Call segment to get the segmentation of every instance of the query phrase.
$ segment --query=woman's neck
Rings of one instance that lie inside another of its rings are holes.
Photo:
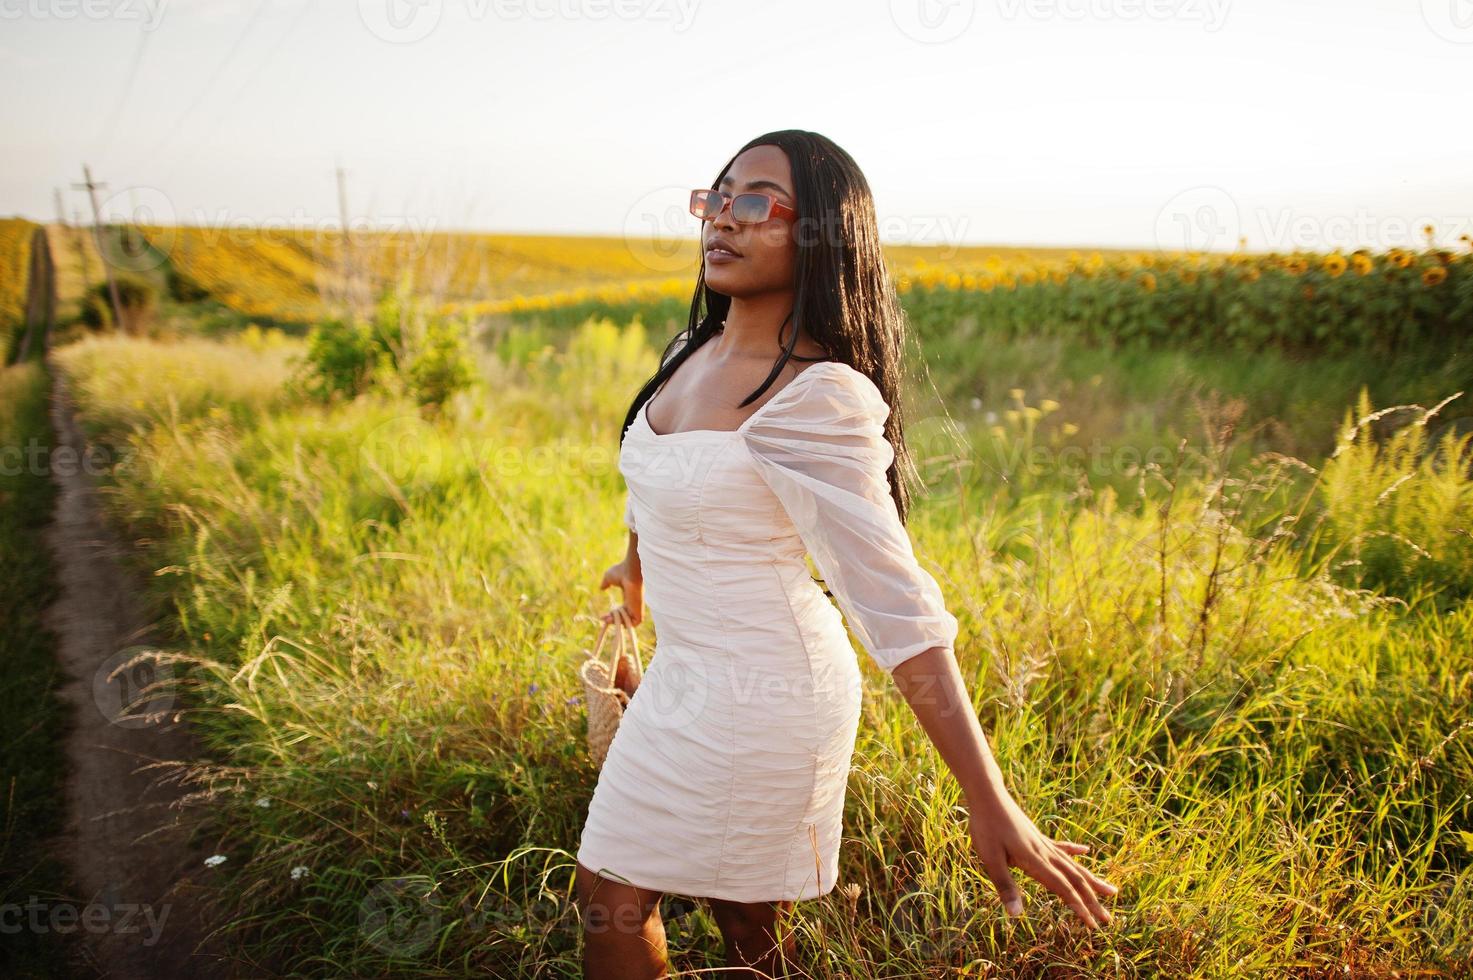
[[[721,357],[744,358],[771,358],[782,350],[794,327],[790,314],[793,310],[793,292],[787,291],[746,298],[733,298],[723,324],[711,343],[715,345],[713,353]],[[795,346],[795,352],[805,352],[818,346],[803,332]]]

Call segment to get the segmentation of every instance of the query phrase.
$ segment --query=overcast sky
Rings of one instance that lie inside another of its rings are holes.
[[[778,128],[808,128],[830,137],[854,156],[870,181],[887,241],[1232,248],[1241,234],[1252,248],[1387,247],[1420,242],[1420,225],[1435,222],[1445,243],[1473,231],[1473,127],[1466,111],[1473,82],[1473,1],[1460,0],[446,0],[0,0],[0,148],[0,213],[52,220],[57,187],[69,212],[87,205],[71,185],[89,162],[111,215],[200,224],[322,224],[336,222],[335,165],[345,167],[351,215],[391,227],[595,234],[695,234],[685,201],[750,137]]]

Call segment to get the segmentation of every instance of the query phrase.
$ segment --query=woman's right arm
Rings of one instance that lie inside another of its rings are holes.
[[[637,626],[643,619],[643,589],[642,570],[637,548],[638,536],[631,523],[625,558],[606,570],[599,587],[602,590],[616,585],[620,587],[622,596],[622,606],[630,622]],[[613,622],[615,611],[611,610],[600,617],[603,622]]]

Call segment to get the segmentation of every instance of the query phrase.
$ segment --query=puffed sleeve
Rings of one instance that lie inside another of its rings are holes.
[[[902,661],[939,645],[954,650],[958,619],[947,610],[937,580],[918,563],[906,527],[901,521],[886,478],[895,451],[883,434],[890,410],[877,386],[861,372],[838,363],[832,370],[811,380],[801,375],[772,398],[783,403],[764,407],[744,431],[744,441],[763,479],[781,502],[850,627],[873,660],[888,674]]]

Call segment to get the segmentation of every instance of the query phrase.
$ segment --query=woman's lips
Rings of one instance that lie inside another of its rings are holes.
[[[718,247],[707,249],[705,253],[706,259],[709,264],[724,264],[738,260],[742,257]]]

